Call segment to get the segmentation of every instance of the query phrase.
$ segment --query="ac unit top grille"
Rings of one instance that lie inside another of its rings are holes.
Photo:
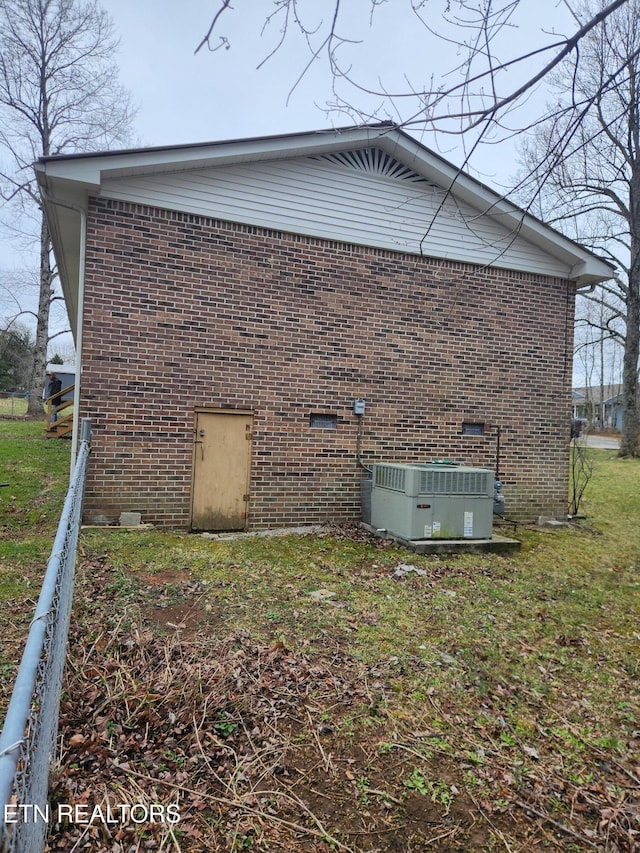
[[[422,465],[412,464],[382,464],[374,465],[373,486],[413,495],[472,495],[493,496],[494,472],[488,469],[446,465],[431,463]]]
[[[421,471],[419,489],[420,493],[439,494],[484,494],[486,490],[486,476],[483,470],[465,470],[448,469],[444,470]]]

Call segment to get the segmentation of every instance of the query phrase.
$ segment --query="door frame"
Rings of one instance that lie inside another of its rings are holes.
[[[247,467],[247,475],[245,487],[246,493],[249,497],[247,501],[243,530],[247,531],[249,522],[250,487],[253,462],[253,422],[255,415],[255,411],[250,409],[243,409],[203,406],[199,405],[194,407],[191,434],[192,456],[191,490],[190,497],[189,526],[193,531],[193,518],[196,472],[196,452],[197,446],[195,442],[197,428],[198,414],[238,415],[251,418],[251,442]]]

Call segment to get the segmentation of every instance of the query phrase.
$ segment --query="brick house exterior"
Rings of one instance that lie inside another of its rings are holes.
[[[176,528],[208,527],[194,522],[195,476],[204,445],[198,440],[200,414],[243,413],[247,418],[248,476],[243,525],[250,529],[359,520],[359,486],[366,466],[377,461],[430,461],[444,458],[497,470],[504,483],[508,517],[526,519],[567,512],[574,300],[577,287],[610,277],[610,267],[594,256],[519,211],[521,229],[504,240],[509,251],[482,237],[495,261],[489,262],[464,237],[470,226],[449,214],[449,245],[440,253],[437,245],[392,247],[370,227],[354,232],[359,180],[379,190],[396,191],[398,163],[410,166],[411,199],[443,189],[423,163],[447,165],[399,131],[377,127],[330,134],[256,140],[231,143],[220,166],[214,161],[219,149],[184,148],[45,159],[38,166],[66,296],[81,348],[78,417],[92,417],[94,436],[85,512],[116,517],[123,510],[140,511],[143,521]],[[287,201],[266,215],[233,219],[206,196],[211,215],[196,212],[189,202],[168,203],[163,174],[173,169],[181,188],[192,171],[188,155],[199,157],[192,170],[211,183],[231,174],[238,187],[257,187],[260,177],[244,178],[246,170],[276,158]],[[354,182],[350,216],[343,241],[338,227],[290,220],[281,212],[292,197],[291,186],[313,174],[317,167]],[[393,174],[356,175],[350,162],[335,160],[335,152],[373,148],[393,151]],[[458,206],[496,202],[488,189],[465,177]],[[353,413],[356,399],[365,400],[365,415]],[[100,166],[100,184],[86,172]],[[234,143],[244,155],[231,160]],[[490,225],[507,233],[503,219]],[[404,212],[399,234],[410,219]],[[511,268],[522,257],[524,269]]]

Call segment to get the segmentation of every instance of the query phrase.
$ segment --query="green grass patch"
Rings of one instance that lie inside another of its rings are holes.
[[[13,672],[20,655],[48,561],[69,481],[70,459],[70,442],[45,439],[44,422],[0,420],[0,482],[8,484],[0,487],[0,638],[0,668],[6,667],[8,672]],[[0,700],[7,699],[6,690],[2,690]],[[11,684],[8,679],[3,684],[7,691]]]
[[[0,489],[0,530],[18,535],[22,531],[32,535],[34,528],[41,529],[48,534],[56,526],[60,511],[60,501],[64,499],[69,480],[70,446],[68,441],[45,439],[44,422],[34,421],[25,422],[0,420],[0,482],[8,484]]]
[[[0,416],[5,417],[24,417],[27,411],[28,400],[22,395],[8,398],[0,398]]]

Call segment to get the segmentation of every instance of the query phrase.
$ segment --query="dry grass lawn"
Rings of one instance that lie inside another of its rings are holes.
[[[76,803],[98,815],[93,824],[53,823],[50,850],[99,851],[395,851],[626,851],[638,850],[640,826],[639,603],[639,462],[618,460],[608,451],[591,451],[596,468],[585,497],[586,520],[559,530],[517,528],[522,552],[507,556],[418,557],[349,526],[307,535],[218,539],[155,531],[88,530],[84,532],[61,720],[61,754],[53,779],[52,804]],[[10,674],[42,568],[39,532],[52,522],[38,502],[46,479],[40,476],[34,490],[4,501],[0,593],[4,599],[0,664]],[[51,467],[57,444],[28,435],[25,445]],[[126,803],[142,815],[153,806],[163,819],[134,821]],[[113,822],[99,820],[110,805],[117,813]],[[20,526],[15,517],[31,513],[35,523]]]

